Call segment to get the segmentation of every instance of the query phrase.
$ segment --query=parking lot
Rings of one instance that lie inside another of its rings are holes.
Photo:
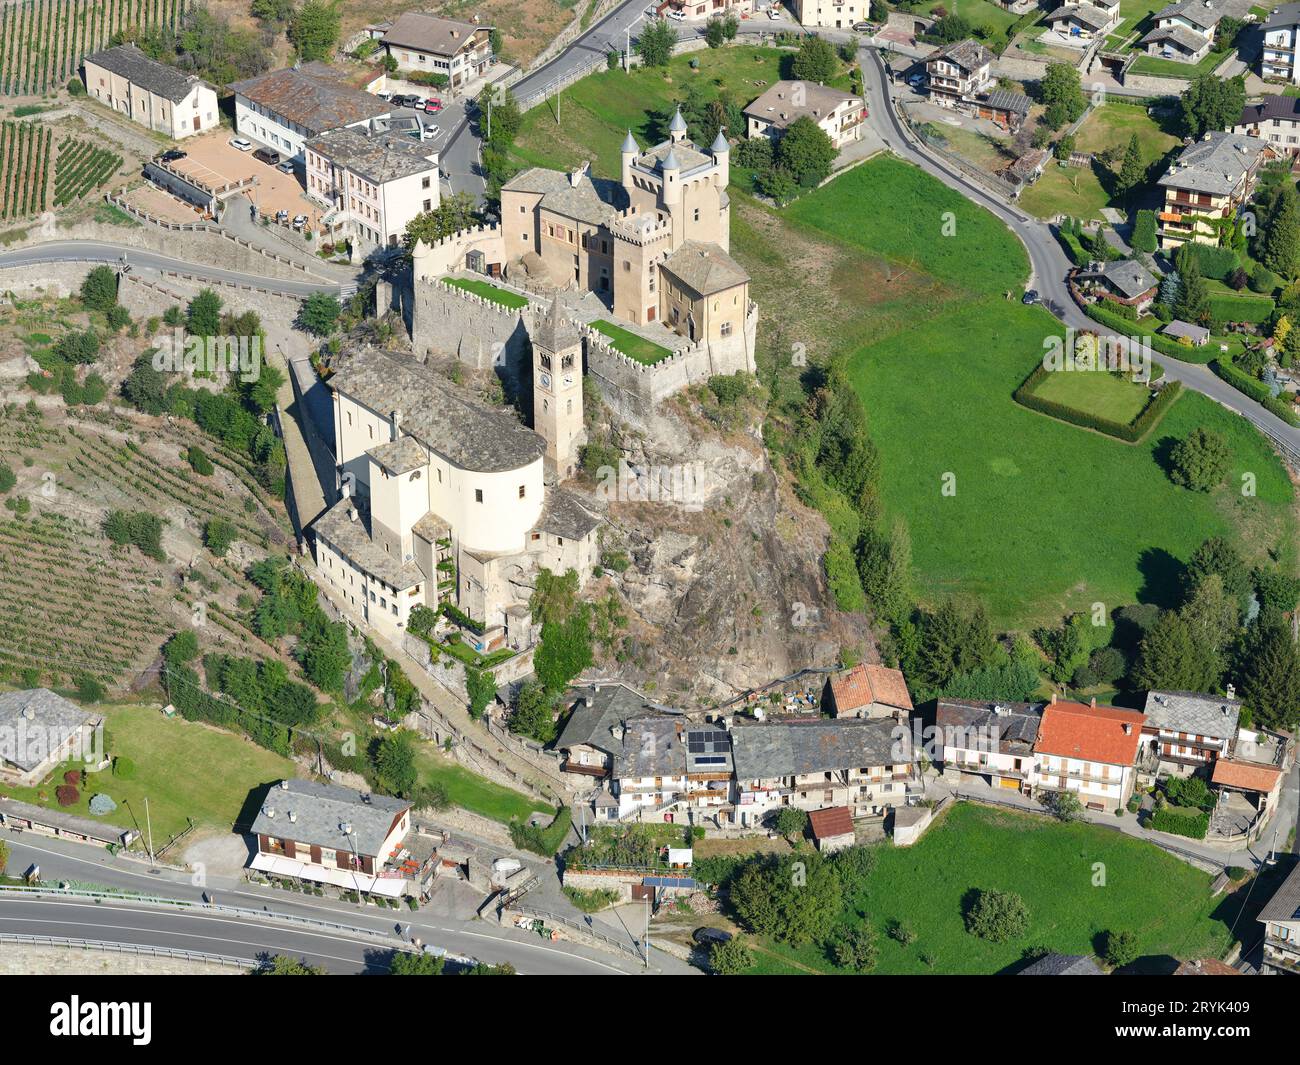
[[[257,183],[243,191],[256,205],[260,213],[273,216],[281,209],[292,216],[305,213],[314,229],[323,210],[306,198],[301,180],[296,173],[283,173],[273,166],[254,158],[253,151],[241,152],[228,143],[233,135],[227,128],[186,140],[181,146],[187,156],[170,164],[174,169],[211,187],[217,187],[254,177]]]

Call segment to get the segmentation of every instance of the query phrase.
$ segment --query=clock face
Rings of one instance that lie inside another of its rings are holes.
[[[551,378],[549,374],[543,372],[540,376],[540,383],[543,388],[551,388]]]
[[[563,378],[563,385],[566,387],[572,387],[574,379],[572,374],[566,374]]]

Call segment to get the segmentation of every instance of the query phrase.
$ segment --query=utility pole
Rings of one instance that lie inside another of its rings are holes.
[[[151,823],[149,807],[149,801],[146,794],[144,801],[146,816],[147,836],[147,840],[150,862],[153,863],[155,859],[152,843]]]
[[[649,969],[650,945],[650,934],[649,930],[651,911],[651,897],[647,897],[646,902],[645,930],[643,942],[643,950],[644,968]]]
[[[625,72],[630,74],[630,40],[631,26],[629,25],[626,30],[626,49],[624,55],[624,62]]]

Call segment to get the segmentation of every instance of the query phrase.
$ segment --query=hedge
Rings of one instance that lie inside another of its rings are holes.
[[[1267,386],[1238,369],[1230,360],[1215,359],[1208,364],[1214,373],[1237,390],[1260,404],[1293,427],[1300,427],[1300,419],[1294,411],[1294,405],[1273,396]]]
[[[1274,313],[1275,305],[1271,299],[1258,297],[1230,295],[1212,295],[1209,299],[1212,318],[1217,321],[1249,322],[1255,325],[1265,321]]]
[[[1134,443],[1141,439],[1163,415],[1181,391],[1180,382],[1172,382],[1157,392],[1132,422],[1125,424],[1101,417],[1037,395],[1032,391],[1050,371],[1040,363],[1013,395],[1013,399],[1025,407],[1084,428],[1092,429],[1126,442]]]
[[[572,824],[571,813],[569,807],[562,807],[549,826],[543,826],[512,821],[509,828],[512,841],[517,848],[531,851],[547,858],[554,856],[564,844]]]
[[[1083,308],[1087,315],[1102,324],[1125,335],[1139,335],[1148,339],[1153,349],[1178,360],[1191,363],[1208,364],[1214,356],[1208,345],[1198,348],[1183,344],[1153,332],[1139,323],[1129,321],[1108,311],[1096,304],[1089,304]]]
[[[1057,226],[1054,231],[1065,252],[1075,266],[1084,267],[1088,266],[1093,258],[1082,246],[1073,233],[1069,233],[1061,226]]]
[[[1185,810],[1169,807],[1152,811],[1148,826],[1153,830],[1179,835],[1195,839],[1204,839],[1208,831],[1210,815],[1200,811]]]
[[[1190,242],[1184,245],[1197,259],[1203,276],[1216,280],[1223,280],[1237,269],[1240,264],[1239,258],[1235,250],[1215,245],[1202,244],[1198,242]]]

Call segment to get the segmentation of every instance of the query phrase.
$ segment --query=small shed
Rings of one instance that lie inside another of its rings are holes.
[[[853,845],[856,839],[851,813],[847,807],[831,807],[811,812],[809,816],[810,826],[815,843],[823,853],[832,853]]]
[[[1160,330],[1163,334],[1194,346],[1202,346],[1209,341],[1210,333],[1209,329],[1179,320],[1173,320]]]

